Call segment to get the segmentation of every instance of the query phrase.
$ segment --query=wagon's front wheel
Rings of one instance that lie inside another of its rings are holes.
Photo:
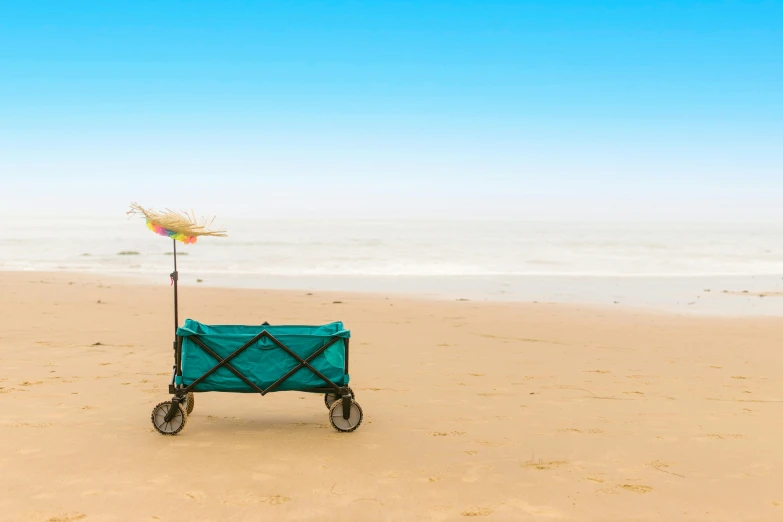
[[[166,401],[158,404],[153,410],[151,417],[152,423],[156,430],[163,435],[175,435],[184,429],[187,419],[187,415],[185,410],[179,402],[174,407],[171,401]],[[169,421],[165,421],[167,416],[172,407],[177,408]]]
[[[348,419],[344,418],[343,405],[343,399],[337,399],[332,405],[329,413],[331,425],[337,430],[341,432],[351,432],[357,429],[361,423],[363,418],[363,413],[361,408],[358,403],[351,401]]]
[[[327,392],[324,396],[324,401],[327,409],[331,409],[332,405],[340,398],[338,395],[333,392]],[[349,386],[348,389],[352,398],[355,398],[355,394]]]
[[[187,414],[190,415],[192,412],[194,408],[194,393],[192,392],[188,392],[185,397],[183,403],[183,405],[185,409]]]

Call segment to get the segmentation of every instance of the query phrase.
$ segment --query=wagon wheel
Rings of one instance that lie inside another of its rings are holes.
[[[194,408],[194,392],[188,392],[184,398],[182,403],[185,410],[188,415],[191,414]]]
[[[187,415],[185,410],[179,402],[176,406],[177,410],[173,418],[167,422],[165,418],[172,406],[172,401],[166,401],[158,404],[153,410],[151,417],[153,425],[158,432],[164,435],[175,435],[184,429],[187,419]]]
[[[332,409],[331,408],[335,401],[339,399],[336,393],[332,392],[327,392],[324,396],[324,402],[327,408],[328,409]],[[355,398],[355,395],[352,389],[349,386],[348,389],[352,398]]]
[[[363,413],[361,408],[358,403],[354,402],[351,403],[349,419],[345,419],[343,416],[343,410],[342,399],[338,399],[333,403],[329,413],[331,425],[339,432],[351,432],[357,429],[361,423],[363,418]]]

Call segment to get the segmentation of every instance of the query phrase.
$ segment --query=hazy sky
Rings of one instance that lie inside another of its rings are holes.
[[[260,216],[401,215],[574,218],[783,219],[783,1],[488,1],[410,2],[91,1],[0,2],[0,213],[70,212],[85,215],[121,213],[132,199],[153,206],[196,207],[197,212]]]

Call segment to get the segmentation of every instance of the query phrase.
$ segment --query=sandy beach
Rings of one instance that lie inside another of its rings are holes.
[[[322,396],[290,392],[267,395],[199,394],[184,431],[173,438],[157,434],[149,421],[152,406],[168,398],[173,321],[170,287],[90,275],[3,272],[0,281],[0,521],[207,521],[256,520],[431,521],[474,520],[659,521],[663,520],[770,521],[783,519],[783,414],[783,366],[779,349],[783,318],[686,316],[626,308],[549,304],[430,300],[370,294],[182,287],[180,317],[221,324],[319,324],[341,319],[351,331],[351,384],[366,416],[357,432],[342,435],[330,428]]]

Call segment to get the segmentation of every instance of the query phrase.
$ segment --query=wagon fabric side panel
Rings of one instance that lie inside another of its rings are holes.
[[[308,363],[337,385],[347,385],[349,379],[345,372],[345,344],[350,335],[340,322],[319,326],[273,326],[205,325],[189,319],[176,333],[182,337],[182,376],[177,378],[177,383],[187,386],[211,370],[219,362],[198,345],[193,338],[197,338],[222,358],[226,358],[265,330],[294,353],[305,360],[335,338],[335,342]],[[299,365],[298,361],[268,338],[262,337],[232,359],[229,364],[260,388],[265,389]],[[226,367],[221,367],[194,387],[194,391],[251,392],[255,391]],[[312,389],[329,385],[309,369],[302,367],[273,390],[275,391]]]

